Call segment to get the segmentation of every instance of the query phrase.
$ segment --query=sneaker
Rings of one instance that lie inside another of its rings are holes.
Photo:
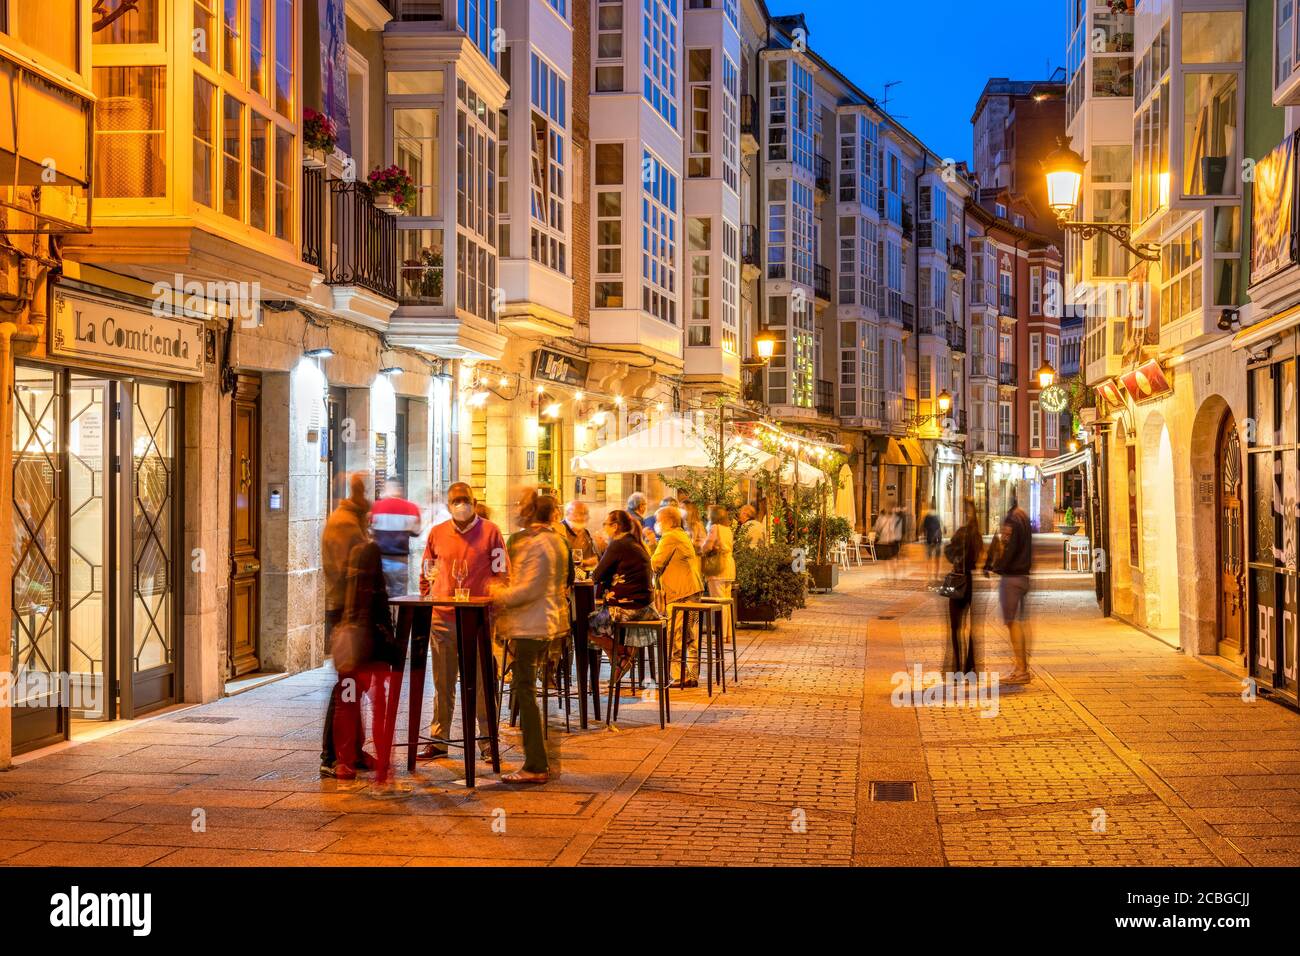
[[[336,765],[322,762],[319,773],[321,778],[336,778]]]

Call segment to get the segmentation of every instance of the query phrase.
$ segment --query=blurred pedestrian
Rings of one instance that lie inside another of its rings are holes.
[[[400,479],[390,478],[384,482],[384,495],[375,502],[370,515],[371,528],[381,556],[388,597],[406,595],[409,585],[409,553],[411,539],[419,535],[421,517],[419,506],[403,497],[403,486]]]
[[[602,549],[596,537],[589,528],[589,508],[586,502],[575,499],[566,504],[564,511],[565,516],[561,526],[572,553],[581,553],[581,566],[588,570],[595,567],[599,561]]]
[[[710,510],[708,531],[702,547],[702,571],[709,596],[717,598],[730,598],[736,574],[736,566],[734,556],[734,534],[728,509],[721,505],[715,505]]]
[[[953,568],[944,584],[949,589],[950,647],[946,671],[967,674],[976,672],[978,666],[972,605],[974,593],[974,573],[983,549],[983,541],[974,500],[968,497],[963,500],[964,523],[953,535],[944,553]]]
[[[998,591],[1001,614],[1008,629],[1013,658],[1013,668],[1010,674],[1000,679],[1002,684],[1025,684],[1033,678],[1028,669],[1026,637],[1024,622],[1032,567],[1032,531],[1028,516],[1019,506],[1016,497],[1012,497],[1009,510],[1000,527],[1000,542],[996,548],[991,548],[984,566],[986,577],[992,570],[1000,576]]]
[[[684,513],[683,526],[696,549],[697,553],[702,553],[708,531],[700,512],[699,506],[693,502],[689,502],[684,505]]]
[[[370,503],[366,493],[365,476],[356,472],[347,478],[348,497],[342,499],[326,521],[321,543],[322,571],[325,587],[325,652],[329,655],[334,630],[342,620],[346,605],[349,562],[354,549],[368,540],[367,521]],[[338,676],[330,695],[323,728],[320,773],[321,777],[334,777],[336,764],[335,719],[338,698],[342,689],[342,677]],[[364,755],[358,755],[358,768],[370,770],[373,763]],[[354,715],[358,724],[355,733],[361,735],[359,709]]]
[[[901,550],[901,520],[895,508],[888,506],[881,511],[875,526],[879,556],[885,561],[886,569],[891,580],[896,579],[898,575],[897,561]]]
[[[476,515],[474,493],[466,482],[456,482],[447,489],[451,520],[432,528],[427,540],[422,567],[427,570],[421,575],[420,594],[444,599],[453,597],[456,588],[465,588],[471,597],[487,597],[491,583],[506,580],[509,564],[505,541],[496,525]],[[453,609],[434,608],[430,646],[430,659],[434,688],[434,712],[428,735],[435,740],[420,750],[420,759],[435,759],[447,756],[459,671],[458,648]],[[485,694],[479,694],[477,719],[485,728],[488,704]],[[480,661],[480,667],[492,666],[492,661]],[[480,673],[479,687],[486,686]]]
[[[681,525],[681,516],[675,507],[663,507],[656,513],[656,522],[661,534],[652,557],[652,564],[672,620],[671,606],[676,603],[695,600],[703,591],[699,559],[689,537]],[[698,664],[691,660],[690,648],[694,643],[693,626],[682,627],[682,633],[670,633],[671,651],[670,674],[678,673],[681,687],[698,687]],[[685,661],[685,679],[681,679],[680,664]]]
[[[765,542],[766,534],[763,524],[758,518],[758,512],[754,505],[746,504],[739,509],[738,516],[740,527],[740,533],[750,547],[759,547]]]
[[[921,528],[930,580],[937,581],[939,576],[940,560],[942,549],[942,522],[935,508],[933,499],[925,512],[921,524]]]
[[[537,496],[533,503],[529,526],[516,543],[516,560],[512,566],[508,584],[496,584],[490,594],[499,613],[498,628],[511,644],[513,664],[512,695],[518,703],[525,756],[523,768],[502,776],[503,781],[514,783],[545,783],[548,778],[548,761],[543,734],[542,719],[535,691],[539,669],[544,669],[549,646],[569,632],[569,604],[567,598],[566,577],[572,572],[568,549],[556,529],[559,516],[558,502],[551,496]]]
[[[373,538],[355,546],[350,555],[344,615],[335,632],[336,641],[334,658],[339,677],[334,723],[337,756],[333,775],[340,780],[354,779],[359,768],[365,767],[361,710],[361,695],[368,697],[371,704],[371,725],[375,751],[374,763],[374,796],[397,796],[409,791],[393,787],[391,764],[393,725],[389,703],[397,688],[398,648],[389,605],[386,578],[380,545]]]

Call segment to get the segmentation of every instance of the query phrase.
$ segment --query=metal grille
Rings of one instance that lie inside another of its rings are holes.
[[[234,717],[204,716],[191,716],[191,717],[176,718],[173,722],[181,723],[212,724],[223,724],[239,719]]]
[[[914,781],[870,781],[870,800],[874,802],[911,802],[916,800],[916,790]]]
[[[18,796],[17,791],[0,791],[0,801],[12,799]]]
[[[1150,674],[1145,676],[1149,680],[1184,680],[1186,679],[1184,675],[1160,675]]]

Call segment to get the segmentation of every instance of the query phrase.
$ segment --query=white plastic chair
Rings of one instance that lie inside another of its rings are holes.
[[[867,552],[870,558],[873,563],[878,561],[875,544],[876,540],[876,533],[873,531],[867,534],[863,547]]]
[[[1067,544],[1067,551],[1068,569],[1084,572],[1089,570],[1091,555],[1090,541],[1083,537],[1071,537]]]
[[[848,546],[843,542],[837,542],[832,547],[830,554],[831,561],[838,564],[840,568],[847,571],[850,567]]]

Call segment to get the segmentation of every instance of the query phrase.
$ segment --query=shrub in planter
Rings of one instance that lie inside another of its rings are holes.
[[[774,543],[752,546],[743,534],[736,539],[734,553],[737,575],[733,591],[737,601],[737,620],[744,621],[789,619],[795,610],[806,606],[807,576],[795,570],[795,555],[793,549],[785,543]]]

